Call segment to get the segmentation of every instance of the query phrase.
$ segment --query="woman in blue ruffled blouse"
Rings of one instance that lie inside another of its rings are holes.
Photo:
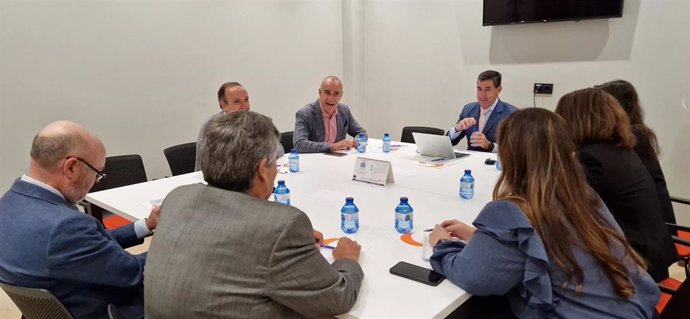
[[[588,184],[578,160],[573,155],[576,150],[571,134],[564,120],[553,112],[542,109],[526,109],[514,113],[502,122],[497,137],[503,170],[494,190],[493,201],[486,205],[471,227],[456,220],[445,221],[435,227],[429,238],[435,250],[431,260],[432,268],[469,293],[478,296],[504,295],[508,297],[513,314],[521,318],[652,318],[655,314],[654,307],[659,297],[659,291],[655,283],[643,268],[644,263],[626,242],[621,230],[597,194]]]

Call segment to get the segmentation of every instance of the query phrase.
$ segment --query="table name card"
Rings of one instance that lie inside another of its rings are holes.
[[[391,163],[388,161],[379,160],[361,157],[357,157],[357,158],[353,172],[353,180],[365,182],[383,186],[387,183],[394,183],[392,167]]]

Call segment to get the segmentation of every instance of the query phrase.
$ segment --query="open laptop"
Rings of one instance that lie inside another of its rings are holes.
[[[424,156],[444,158],[445,159],[455,159],[469,156],[469,154],[461,152],[455,151],[452,146],[451,139],[447,136],[413,132],[412,134],[416,144],[419,153]]]

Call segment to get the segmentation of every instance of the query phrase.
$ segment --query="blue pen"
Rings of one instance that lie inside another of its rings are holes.
[[[320,247],[330,249],[335,249],[336,247],[329,245],[324,244],[320,244]]]
[[[436,162],[445,160],[445,158],[438,158],[430,160],[430,162]]]

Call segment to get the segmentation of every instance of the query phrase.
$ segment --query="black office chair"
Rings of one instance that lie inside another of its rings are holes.
[[[93,192],[115,188],[148,181],[147,178],[142,158],[137,154],[131,155],[123,155],[106,157],[104,173],[106,174],[106,178],[102,179],[100,182],[93,185],[89,192]],[[103,209],[90,203],[83,201],[82,204],[86,212],[93,216],[103,223]]]
[[[690,227],[670,223],[666,223],[673,235],[672,236],[679,257],[679,261],[683,264],[686,277],[685,281],[680,281],[674,278],[667,278],[659,283],[659,287],[661,291],[661,297],[656,307],[658,311],[663,319],[672,318],[686,318],[690,317],[690,311],[685,310],[687,306],[685,305],[690,298],[690,282],[688,278],[690,278]],[[690,200],[683,198],[671,196],[671,202],[684,205],[690,205]]]
[[[690,318],[690,311],[687,304],[690,299],[690,279],[686,278],[685,280],[676,291],[673,292],[671,298],[663,309],[660,313],[660,319],[683,319]]]
[[[56,297],[50,292],[44,289],[20,287],[0,282],[0,286],[20,310],[22,314],[22,318],[31,319],[73,319],[72,315]]]
[[[285,153],[290,153],[293,148],[294,148],[293,139],[293,131],[289,131],[285,132],[282,132],[280,138],[280,142],[282,145],[284,149]]]
[[[196,142],[192,142],[190,143],[180,144],[165,149],[164,154],[166,158],[173,176],[194,172],[196,156]]]
[[[120,311],[112,304],[109,304],[107,307],[109,318],[110,319],[126,319],[124,315],[122,315]]]
[[[429,134],[440,135],[444,135],[445,131],[441,129],[432,127],[416,126],[407,126],[403,127],[401,137],[401,142],[410,143],[415,143],[412,133],[415,132]]]
[[[690,227],[670,223],[666,223],[669,228],[674,234],[672,238],[676,246],[680,261],[684,264],[685,270],[686,278],[690,278]],[[688,199],[672,196],[671,197],[671,202],[684,205],[690,205],[690,200]]]

